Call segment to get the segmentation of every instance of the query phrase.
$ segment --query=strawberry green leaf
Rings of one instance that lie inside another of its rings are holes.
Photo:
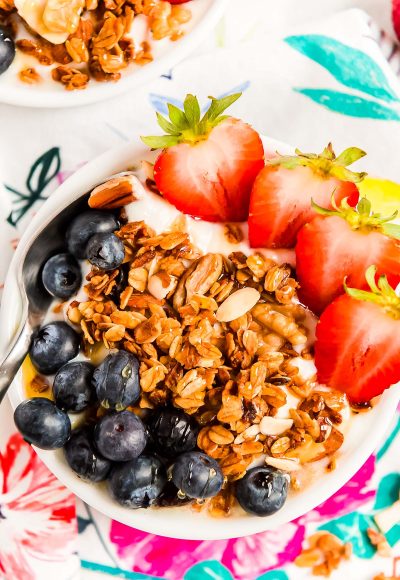
[[[188,121],[189,126],[193,127],[197,125],[200,120],[200,116],[201,112],[198,100],[194,95],[188,94],[185,99],[184,104],[184,109],[186,117]]]
[[[377,284],[375,279],[377,270],[376,266],[372,265],[366,270],[365,277],[371,291],[369,291],[348,287],[345,279],[343,284],[345,292],[354,299],[373,303],[383,308],[387,314],[396,320],[400,320],[400,298],[395,291],[390,285],[385,275],[381,275]]]
[[[166,135],[162,136],[142,136],[141,139],[143,143],[152,149],[160,149],[172,146],[178,144],[179,141],[177,135]]]
[[[356,147],[350,147],[342,152],[336,159],[336,162],[343,166],[347,166],[352,164],[365,156],[366,152]]]
[[[165,148],[181,143],[187,143],[194,144],[206,137],[213,128],[229,117],[222,114],[227,108],[241,96],[241,92],[225,96],[219,99],[211,98],[211,104],[201,120],[201,113],[200,106],[197,97],[187,93],[183,106],[183,110],[179,109],[175,104],[168,103],[169,120],[157,112],[157,119],[159,125],[167,135],[158,137],[154,136],[142,137],[142,141],[152,149]]]
[[[212,97],[208,97],[211,99],[211,104],[204,117],[207,119],[207,122],[212,122],[216,120],[225,110],[237,100],[239,99],[242,93],[234,93],[236,94],[228,95],[220,99],[216,99]]]
[[[332,168],[329,170],[329,174],[341,180],[350,182],[355,183],[361,182],[368,173],[362,172],[354,172],[341,165],[337,165],[334,163]]]
[[[312,153],[302,153],[299,149],[295,149],[296,155],[286,156],[278,156],[267,161],[267,165],[278,166],[282,166],[288,169],[293,169],[299,166],[309,167],[316,173],[325,176],[333,176],[340,180],[356,183],[361,181],[367,173],[361,172],[357,173],[350,170],[345,167],[364,156],[365,152],[355,147],[346,149],[342,154],[336,157],[330,142],[319,155]]]
[[[180,131],[186,129],[189,125],[188,121],[184,112],[174,105],[168,102],[168,110],[170,119],[173,125]]]
[[[383,232],[387,235],[393,238],[398,239],[400,240],[400,225],[388,223],[383,226]],[[397,212],[396,211],[395,217],[397,216]]]
[[[161,128],[167,133],[172,135],[176,135],[177,134],[177,130],[175,126],[166,119],[159,113],[157,112],[156,114],[158,123]]]
[[[366,216],[370,216],[371,212],[371,204],[369,200],[365,197],[361,197],[357,205],[357,212],[361,215]]]

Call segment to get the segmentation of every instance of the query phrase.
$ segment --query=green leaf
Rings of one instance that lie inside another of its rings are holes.
[[[336,158],[336,162],[341,165],[346,166],[350,165],[357,161],[366,155],[366,152],[356,147],[350,147],[345,150]]]
[[[188,128],[188,122],[186,116],[184,112],[174,105],[168,102],[168,110],[170,119],[172,123],[177,129],[182,130]]]
[[[309,34],[285,37],[285,42],[294,49],[322,66],[341,84],[387,102],[397,102],[399,98],[390,85],[382,69],[367,53],[348,45],[328,36]]]
[[[398,224],[397,224],[388,223],[383,226],[383,232],[387,235],[393,238],[398,239],[400,240],[400,225]]]
[[[198,100],[194,95],[188,94],[185,99],[184,104],[184,109],[186,117],[190,127],[195,127],[199,122],[201,113],[199,104]]]
[[[167,133],[173,135],[177,135],[178,133],[176,127],[173,125],[165,118],[159,113],[157,111],[156,116],[157,114],[157,120],[160,127]]]
[[[363,198],[360,198],[357,204],[357,210],[360,215],[370,216],[371,212],[371,204],[369,200],[365,197],[361,197]]]
[[[362,181],[367,174],[366,172],[355,172],[343,166],[339,165],[335,163],[330,170],[330,175],[339,179],[343,181],[346,181],[354,183],[358,183]]]
[[[393,109],[377,102],[353,95],[333,90],[327,89],[295,88],[294,90],[300,94],[302,94],[317,103],[331,111],[354,117],[376,119],[390,121],[400,121],[400,113]]]
[[[216,120],[225,110],[237,100],[238,100],[243,93],[234,93],[236,94],[228,95],[220,99],[216,99],[212,97],[208,97],[212,100],[209,108],[204,116],[204,119],[207,119],[208,122],[212,122]]]
[[[172,146],[178,144],[178,137],[174,135],[166,135],[162,136],[142,136],[141,139],[144,144],[152,149],[161,149]]]

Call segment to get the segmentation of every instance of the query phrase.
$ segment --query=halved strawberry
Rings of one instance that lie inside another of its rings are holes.
[[[344,292],[343,281],[346,276],[349,285],[358,288],[366,288],[365,270],[372,262],[376,265],[379,275],[386,273],[389,283],[395,287],[400,283],[400,241],[395,238],[400,237],[400,226],[388,222],[396,217],[397,212],[386,218],[371,212],[371,204],[366,198],[362,198],[355,209],[350,207],[346,200],[342,200],[339,208],[332,197],[333,210],[324,209],[312,202],[315,211],[320,214],[301,228],[297,236],[296,253],[296,270],[300,288],[298,294],[301,301],[318,314],[335,298]]]
[[[400,299],[387,281],[386,276],[381,276],[376,284],[375,279],[376,269],[372,265],[365,273],[371,292],[346,287],[346,294],[335,299],[324,311],[317,326],[316,334],[315,357],[318,381],[346,393],[353,403],[363,403],[380,394],[391,385],[400,381]]]
[[[183,111],[168,103],[170,121],[157,114],[158,122],[167,135],[158,137],[142,137],[143,142],[154,149],[163,148],[156,161],[154,169],[154,178],[160,193],[180,211],[207,221],[226,221],[231,222],[247,220],[250,194],[255,177],[264,165],[264,152],[262,142],[257,132],[241,120],[222,115],[226,108],[240,97],[241,92],[219,99],[211,98],[211,105],[200,120],[200,108],[197,98],[192,95],[186,95]]]
[[[365,152],[357,148],[348,148],[336,158],[330,143],[320,155],[312,154],[304,154],[296,149],[296,156],[280,156],[267,160],[266,165],[255,181],[251,194],[249,218],[249,238],[251,247],[294,247],[298,230],[316,215],[311,205],[311,199],[323,206],[329,205],[333,191],[337,201],[347,197],[351,206],[358,202],[358,190],[355,184],[363,179],[365,173],[354,173],[346,167],[364,156]]]

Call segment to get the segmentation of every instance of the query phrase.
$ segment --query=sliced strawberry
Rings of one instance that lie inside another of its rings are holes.
[[[340,296],[331,303],[322,314],[316,330],[315,360],[319,382],[346,393],[353,403],[364,403],[379,395],[390,386],[400,381],[400,300],[383,275],[376,286],[375,280],[375,269],[372,265],[367,271],[367,277],[371,284],[371,292],[347,288],[347,294]]]
[[[371,263],[375,263],[379,275],[386,273],[389,283],[395,287],[400,283],[400,241],[391,236],[400,236],[400,227],[387,223],[395,214],[388,218],[372,213],[370,203],[366,198],[362,198],[355,209],[351,208],[345,200],[334,210],[325,210],[313,204],[316,211],[326,215],[319,215],[301,228],[297,236],[296,253],[296,271],[300,287],[298,294],[301,301],[318,315],[335,298],[344,292],[343,281],[347,276],[347,283],[356,288],[366,288],[365,271]]]
[[[241,120],[221,115],[226,108],[239,97],[241,93],[214,100],[201,120],[198,100],[190,94],[186,96],[183,111],[169,104],[170,122],[158,114],[159,124],[169,135],[158,137],[142,137],[143,142],[153,148],[164,148],[155,163],[154,178],[160,193],[180,211],[207,221],[243,221],[247,219],[250,193],[255,177],[264,165],[264,152],[262,142],[257,132]]]
[[[396,33],[398,39],[400,40],[400,0],[392,0],[392,16],[393,26]]]
[[[249,215],[249,238],[251,247],[294,247],[298,230],[315,216],[315,212],[311,206],[311,199],[323,206],[329,205],[332,194],[334,191],[337,202],[347,197],[351,206],[358,202],[358,190],[355,184],[364,177],[365,173],[354,173],[345,167],[364,156],[364,152],[356,148],[347,149],[340,156],[336,157],[330,143],[320,155],[302,153],[296,150],[296,156],[280,156],[267,160],[267,164],[256,178],[251,195]]]

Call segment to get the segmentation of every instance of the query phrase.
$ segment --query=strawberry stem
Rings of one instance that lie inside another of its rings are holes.
[[[201,110],[197,97],[187,93],[182,110],[168,102],[169,121],[159,113],[156,113],[158,124],[167,135],[155,136],[142,136],[141,140],[152,149],[164,149],[182,143],[194,144],[205,139],[213,128],[228,117],[222,113],[240,97],[242,93],[236,93],[217,99],[210,96],[211,102],[208,109],[201,119]]]
[[[377,270],[376,266],[372,265],[366,270],[365,277],[371,291],[367,291],[354,288],[349,288],[346,283],[346,278],[344,281],[344,288],[346,293],[353,298],[358,300],[371,302],[380,306],[393,318],[397,320],[400,319],[400,298],[396,293],[395,289],[391,287],[387,279],[386,275],[381,275],[376,284],[376,274]]]
[[[279,165],[288,169],[292,169],[299,166],[308,167],[317,173],[325,177],[335,177],[340,180],[356,183],[360,182],[365,177],[366,173],[362,172],[357,173],[347,169],[347,166],[357,161],[366,155],[364,151],[354,146],[344,150],[337,158],[330,142],[319,155],[312,153],[304,153],[297,149],[295,150],[296,156],[283,156],[278,154],[278,157],[268,160],[267,164],[274,166]]]
[[[331,198],[331,204],[334,209],[324,208],[315,203],[313,199],[311,201],[312,208],[320,215],[329,216],[336,216],[340,217],[348,222],[352,229],[356,230],[360,230],[367,233],[371,231],[378,231],[390,237],[400,239],[400,227],[398,224],[388,223],[397,217],[398,211],[393,212],[390,216],[383,216],[379,213],[372,212],[370,201],[365,197],[360,198],[355,209],[348,204],[347,198],[343,199],[338,207],[334,197],[335,191],[333,191]]]

